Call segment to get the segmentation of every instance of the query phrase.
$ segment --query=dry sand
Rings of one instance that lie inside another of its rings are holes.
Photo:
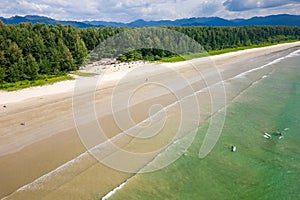
[[[102,196],[131,176],[131,174],[116,171],[98,162],[90,155],[86,155],[80,164],[59,173],[55,178],[41,179],[37,187],[16,191],[20,187],[30,183],[67,162],[75,158],[87,150],[81,142],[75,128],[72,109],[72,98],[75,81],[65,81],[51,85],[27,89],[14,92],[0,92],[0,175],[1,179],[0,186],[0,198],[12,194],[9,198],[14,199],[50,199],[57,198],[64,199],[72,197],[77,198],[93,198],[98,195]],[[157,82],[173,86],[179,95],[186,95],[181,85],[173,82],[176,75],[170,74],[168,69],[157,70],[158,63],[153,66],[140,68],[128,77],[121,79],[131,73],[134,68],[124,69],[118,72],[111,72],[102,77],[102,81],[95,95],[97,117],[108,137],[112,137],[121,132],[112,115],[111,98],[118,80],[122,79],[124,83],[119,86],[123,92],[117,94],[115,115],[121,115],[129,107],[135,122],[140,122],[148,116],[148,108],[155,103],[166,106],[175,101],[177,97],[158,87],[143,87],[130,104],[123,104],[123,97],[133,88],[146,81]],[[225,80],[253,68],[258,67],[286,55],[300,46],[300,42],[292,43],[235,52],[211,57]],[[195,69],[191,68],[188,62],[163,64],[191,81],[191,85],[195,91],[206,87],[206,83],[198,75]],[[216,74],[210,74],[209,68],[203,64],[203,74],[208,77],[212,77]],[[209,117],[209,103],[203,108],[204,116]],[[230,88],[228,88],[228,102],[238,94],[230,93]],[[206,59],[196,59],[190,62],[201,63]],[[82,102],[82,111],[87,105],[83,97]],[[203,102],[209,98],[208,94],[203,94]],[[82,125],[90,123],[88,117]],[[25,126],[20,124],[25,121]],[[258,74],[253,80],[262,74]],[[141,142],[140,146],[146,145]]]

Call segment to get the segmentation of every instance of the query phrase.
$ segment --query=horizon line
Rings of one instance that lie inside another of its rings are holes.
[[[141,18],[131,21],[127,22],[115,21],[104,20],[96,19],[78,20],[74,19],[57,19],[50,16],[44,15],[35,14],[29,15],[20,15],[18,14],[7,17],[0,16],[2,18],[9,19],[15,17],[23,17],[32,16],[43,17],[58,21],[66,21],[83,22],[89,22],[98,21],[105,22],[118,23],[127,24],[138,21],[151,22],[167,21],[174,22],[178,20],[188,19],[207,18],[216,18],[223,19],[229,21],[240,20],[238,19],[246,20],[254,18],[260,18],[272,16],[280,16],[284,15],[293,16],[300,16],[300,15],[291,14],[285,13],[280,13],[282,14],[263,15],[251,16],[253,17],[247,18],[234,18],[230,19],[216,16],[212,16],[206,17],[202,16],[196,17],[197,16],[184,18],[171,19],[167,19],[151,20],[146,20]]]

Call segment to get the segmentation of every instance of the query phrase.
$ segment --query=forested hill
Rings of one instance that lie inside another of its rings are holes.
[[[1,21],[6,24],[18,24],[26,22],[29,22],[33,24],[40,23],[50,24],[55,25],[60,24],[67,25],[71,25],[76,28],[99,27],[142,27],[149,26],[147,27],[156,26],[243,26],[266,25],[272,25],[295,26],[300,26],[300,15],[295,15],[282,14],[278,15],[274,15],[262,17],[255,17],[248,19],[232,19],[230,20],[217,17],[199,17],[171,20],[146,21],[141,19],[132,22],[126,23],[117,22],[95,21],[86,21],[82,22],[74,21],[65,21],[57,20],[47,17],[31,15],[24,16],[17,16],[6,18],[0,17]]]
[[[129,29],[130,28],[95,28],[77,29],[70,26],[56,25],[58,26],[39,24],[23,23],[19,25],[6,25],[0,22],[0,84],[14,82],[24,80],[35,80],[44,75],[54,75],[68,72],[72,70],[76,70],[82,63],[89,53],[100,43],[109,37]],[[243,46],[248,46],[267,42],[272,43],[283,41],[300,39],[300,27],[276,26],[264,26],[262,27],[168,27],[170,29],[181,32],[192,38],[204,46],[207,51]],[[162,50],[144,49],[133,51],[128,49],[128,53],[118,57],[122,60],[129,61],[140,59],[158,60],[162,57],[171,56],[174,54]],[[152,38],[147,38],[147,34],[141,34],[139,38],[135,38],[136,42]],[[172,37],[165,37],[163,41],[172,40]],[[112,56],[116,50],[112,49],[111,55],[105,55]],[[187,54],[191,52],[182,52]],[[180,44],[185,46],[188,44]],[[154,41],[159,43],[161,41]]]
[[[97,27],[104,27],[101,25],[94,25],[82,22],[74,21],[68,21],[56,20],[48,17],[32,15],[28,15],[26,16],[16,16],[8,18],[0,17],[0,19],[3,23],[8,24],[14,24],[27,23],[37,24],[35,23],[40,23],[48,25],[56,25],[60,24],[65,25],[70,25],[76,28],[80,28]]]

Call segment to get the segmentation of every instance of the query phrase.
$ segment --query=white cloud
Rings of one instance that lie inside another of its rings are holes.
[[[21,7],[23,8],[21,9],[27,10],[33,12],[39,12],[41,13],[47,11],[45,10],[49,8],[49,6],[45,4],[38,4],[30,2],[23,0],[18,0],[17,2],[20,6]]]
[[[139,19],[150,20],[170,19],[172,20],[180,18],[217,16],[231,18],[236,17],[240,18],[247,17],[251,17],[255,15],[266,15],[282,13],[299,14],[300,6],[299,7],[300,0],[167,0],[163,1],[157,0],[30,0],[1,0],[0,5],[0,15],[7,17],[17,15],[29,15],[36,14],[64,20],[95,20],[116,21],[127,22]]]
[[[223,6],[221,2],[220,4],[220,0],[207,0],[199,2],[199,4],[195,14],[197,15],[204,16],[210,16],[214,15],[217,11],[222,10]]]

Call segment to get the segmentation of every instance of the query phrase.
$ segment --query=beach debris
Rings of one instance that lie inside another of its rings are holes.
[[[27,124],[25,122],[21,122],[20,125],[25,126]]]
[[[273,137],[269,134],[265,132],[263,136],[267,139],[271,139],[269,138]]]
[[[3,108],[6,108],[8,106],[4,105],[3,104]]]
[[[234,152],[236,152],[237,148],[236,146],[232,145],[231,147],[231,151]]]
[[[279,137],[279,139],[283,139],[285,137],[283,135]]]
[[[148,78],[146,78],[145,81],[146,83],[148,80]]]
[[[280,133],[277,135],[279,135],[279,139],[283,139],[284,137],[282,132],[278,132]]]
[[[280,130],[279,132],[277,129],[276,134],[279,138],[279,139],[283,139],[284,138],[284,134],[283,136],[284,131],[288,131],[289,129],[290,128],[285,128],[282,133]]]

